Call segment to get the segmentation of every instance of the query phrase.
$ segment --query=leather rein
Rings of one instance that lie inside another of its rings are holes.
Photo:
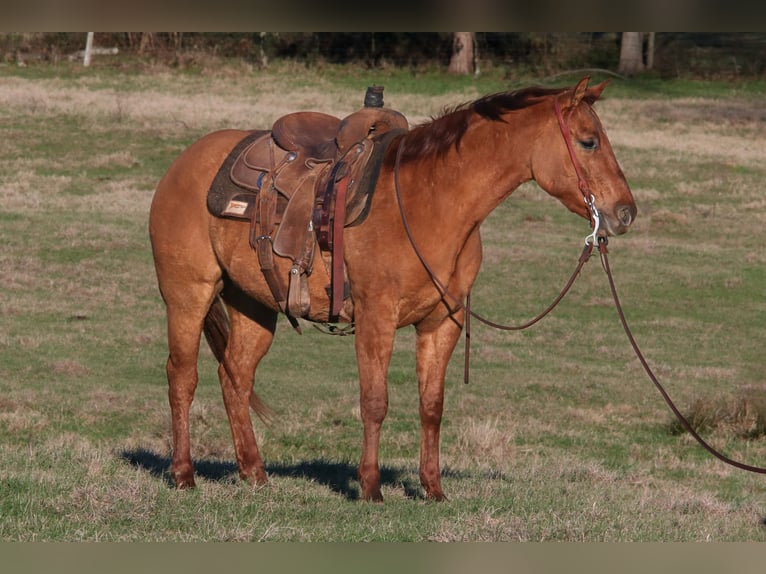
[[[569,291],[592,252],[594,245],[598,245],[602,266],[607,276],[610,288],[619,318],[628,339],[640,363],[670,409],[687,432],[707,451],[722,462],[745,471],[762,474],[766,474],[766,468],[746,464],[732,459],[717,450],[701,437],[688,420],[680,411],[649,366],[633,336],[624,314],[609,264],[606,234],[600,233],[600,215],[595,205],[595,199],[584,177],[581,165],[575,154],[570,130],[564,118],[558,98],[554,98],[554,108],[558,124],[578,180],[578,188],[582,194],[589,213],[592,231],[587,237],[576,267],[565,285],[550,305],[534,318],[520,325],[503,325],[485,318],[471,309],[470,291],[466,294],[466,302],[451,293],[435,273],[424,257],[414,239],[404,211],[399,181],[399,170],[406,134],[402,136],[397,149],[394,171],[395,193],[404,229],[412,248],[444,301],[448,298],[455,304],[455,308],[449,307],[450,316],[461,310],[465,310],[465,347],[464,384],[469,383],[470,340],[471,336],[470,321],[472,317],[489,326],[504,331],[524,330],[535,324],[551,312]]]

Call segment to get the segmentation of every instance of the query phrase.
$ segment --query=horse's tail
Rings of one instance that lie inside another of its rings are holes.
[[[229,319],[222,301],[220,297],[216,296],[205,318],[203,331],[208,344],[218,362],[223,364],[224,358],[224,353],[228,342],[230,327]]]
[[[205,318],[203,330],[207,342],[217,361],[222,364],[231,378],[230,372],[225,363],[225,351],[228,341],[230,329],[230,322],[224,305],[220,296],[216,296]],[[274,415],[273,410],[253,391],[250,396],[250,407],[265,424],[269,425]]]

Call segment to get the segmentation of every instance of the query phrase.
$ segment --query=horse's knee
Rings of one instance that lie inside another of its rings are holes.
[[[360,414],[364,422],[368,422],[376,424],[381,424],[387,415],[388,403],[387,393],[383,392],[375,395],[371,393],[363,394],[360,403]]]
[[[440,399],[436,400],[432,400],[421,398],[420,403],[420,417],[423,424],[433,426],[439,427],[442,421],[443,407],[443,400]]]
[[[196,388],[198,381],[198,376],[196,362],[196,356],[190,358],[184,357],[180,357],[176,354],[170,354],[166,364],[166,373],[171,395],[182,395],[187,396],[190,402]]]

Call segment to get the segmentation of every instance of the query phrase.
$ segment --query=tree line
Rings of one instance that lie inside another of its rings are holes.
[[[478,73],[490,67],[503,67],[511,73],[552,74],[570,69],[599,68],[623,74],[651,73],[661,77],[710,77],[763,76],[766,72],[766,33],[675,33],[597,32],[583,33],[499,32],[255,32],[251,33],[231,32],[202,33],[184,32],[110,32],[94,34],[94,46],[171,64],[177,63],[190,54],[206,54],[217,57],[241,59],[260,67],[277,60],[298,60],[310,65],[324,63],[347,63],[373,67],[410,67],[439,66],[454,73]],[[85,48],[86,33],[0,34],[0,52],[4,61],[35,60],[57,61]]]

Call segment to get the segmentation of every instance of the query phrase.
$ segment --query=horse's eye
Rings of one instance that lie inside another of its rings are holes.
[[[588,138],[583,140],[578,140],[579,145],[586,150],[593,150],[597,149],[598,145],[598,141],[594,138]]]

